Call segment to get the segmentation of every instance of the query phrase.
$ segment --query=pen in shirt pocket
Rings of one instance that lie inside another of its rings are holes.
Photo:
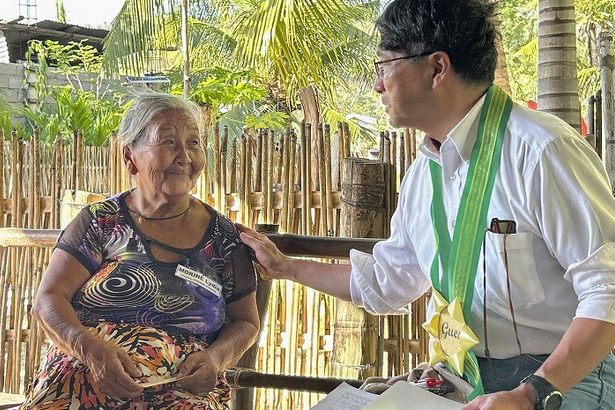
[[[489,231],[494,233],[501,234],[512,234],[516,233],[516,222],[513,220],[506,220],[497,218],[493,218],[490,223]]]

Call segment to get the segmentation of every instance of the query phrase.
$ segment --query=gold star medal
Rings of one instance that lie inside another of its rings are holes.
[[[434,288],[432,297],[434,302],[435,312],[431,319],[422,325],[425,330],[435,339],[430,348],[430,360],[429,365],[432,366],[439,362],[446,362],[461,376],[464,372],[464,361],[466,353],[480,341],[465,322],[462,308],[460,300],[457,297],[449,304]]]

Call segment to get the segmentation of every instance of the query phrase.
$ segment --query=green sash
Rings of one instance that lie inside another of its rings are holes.
[[[480,252],[487,223],[487,213],[493,188],[495,176],[499,168],[502,144],[513,101],[498,86],[492,85],[488,88],[480,116],[477,138],[472,150],[469,168],[460,204],[457,214],[452,240],[447,227],[447,219],[442,198],[442,179],[441,166],[434,161],[429,162],[433,191],[431,215],[436,237],[436,252],[431,269],[431,279],[433,287],[450,303],[457,297],[462,304],[463,316],[467,319],[470,313],[474,291],[474,285]],[[475,388],[469,398],[473,398],[484,393],[476,356],[468,349],[465,358],[466,363],[463,373]],[[440,265],[444,271],[440,276]]]

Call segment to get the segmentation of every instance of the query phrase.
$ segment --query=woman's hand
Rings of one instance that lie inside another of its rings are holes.
[[[257,232],[241,224],[235,224],[240,232],[240,239],[254,251],[257,261],[266,271],[272,278],[279,279],[293,279],[286,268],[290,260],[287,256],[280,252],[276,245],[265,235]]]
[[[217,365],[217,360],[206,350],[204,351],[196,352],[189,355],[186,359],[179,367],[177,377],[182,379],[176,382],[176,386],[197,395],[204,395],[213,390],[217,382],[217,375],[220,370]]]
[[[142,376],[142,372],[138,368],[136,364],[129,356],[126,352],[111,343],[105,341],[88,332],[83,332],[75,342],[75,349],[79,359],[83,361],[90,371],[94,382],[100,389],[105,394],[116,399],[130,399],[138,396],[142,393],[143,389],[133,378],[138,378]]]

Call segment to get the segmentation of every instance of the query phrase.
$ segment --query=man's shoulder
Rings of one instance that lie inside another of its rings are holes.
[[[580,136],[571,126],[559,118],[553,115],[514,104],[507,127],[510,135],[512,145],[522,145],[526,149],[539,152],[543,150],[548,144],[556,140],[578,139]]]

